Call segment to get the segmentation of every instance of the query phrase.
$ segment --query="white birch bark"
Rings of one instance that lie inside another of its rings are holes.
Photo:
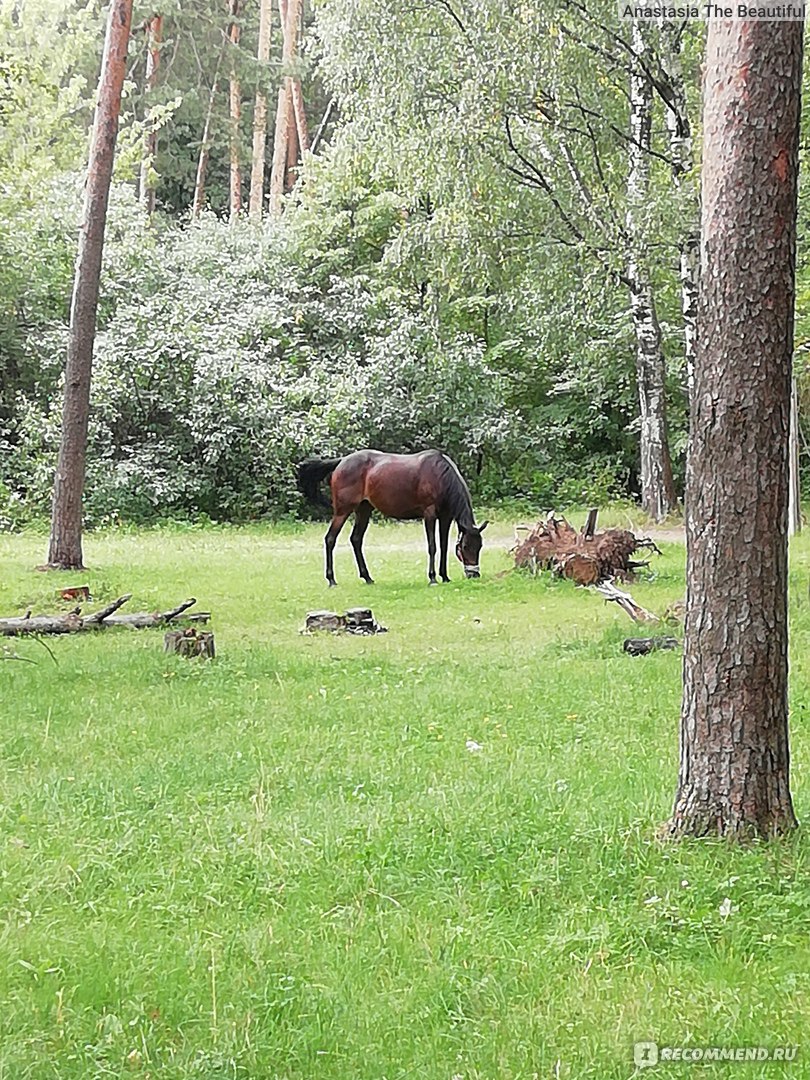
[[[665,367],[661,333],[651,282],[643,264],[644,232],[642,220],[649,194],[652,105],[652,87],[645,73],[635,66],[630,75],[630,135],[627,192],[626,228],[628,241],[627,276],[630,294],[630,311],[636,338],[636,367],[640,414],[641,499],[643,510],[658,522],[677,506],[668,443],[666,412]],[[633,47],[639,57],[644,53],[645,45],[638,23],[633,23]]]

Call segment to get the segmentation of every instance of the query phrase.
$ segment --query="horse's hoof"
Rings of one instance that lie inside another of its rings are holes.
[[[336,586],[336,581],[329,581],[328,583],[328,587],[331,588],[335,588]]]
[[[430,579],[429,581],[429,585],[431,586],[435,586],[439,583],[434,579]]]
[[[366,585],[372,585],[375,583],[373,578],[367,578],[365,579],[364,580]]]

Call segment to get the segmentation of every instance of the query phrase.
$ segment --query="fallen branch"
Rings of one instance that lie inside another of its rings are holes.
[[[112,626],[125,626],[136,629],[163,626],[173,622],[197,602],[193,597],[167,612],[144,612],[122,615],[115,613],[131,598],[131,594],[127,594],[96,612],[83,617],[79,607],[65,614],[32,616],[30,611],[23,616],[0,619],[0,636],[63,634],[102,629]],[[185,616],[181,622],[207,622],[211,613],[203,612]]]
[[[607,601],[615,602],[637,623],[660,621],[658,616],[648,611],[635,602],[631,596],[616,587],[612,580],[606,580],[595,585],[595,589],[603,595]]]

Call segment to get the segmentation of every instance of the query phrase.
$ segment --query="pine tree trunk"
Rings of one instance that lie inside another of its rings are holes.
[[[231,55],[229,97],[230,111],[230,210],[229,219],[232,224],[237,220],[242,206],[241,181],[240,148],[239,144],[241,113],[241,90],[239,78],[236,69],[236,51],[240,38],[240,27],[238,21],[240,0],[229,0],[229,9],[232,20],[229,30],[229,39],[231,46]]]
[[[641,219],[649,199],[649,187],[652,111],[652,87],[645,71],[633,68],[630,79],[630,131],[627,206],[628,263],[626,274],[630,290],[630,310],[636,338],[636,367],[640,412],[641,501],[643,510],[658,522],[677,506],[668,441],[665,379],[666,371],[661,334],[652,287],[643,260],[645,241]],[[638,56],[646,50],[638,23],[633,23],[633,43]]]
[[[283,199],[287,160],[287,145],[291,112],[289,104],[287,90],[288,90],[286,79],[279,85],[274,133],[273,151],[269,195],[269,216],[277,217],[281,214]]]
[[[293,170],[298,160],[299,122],[295,107],[294,78],[286,74],[278,94],[270,188],[269,209],[271,216],[279,216],[282,210],[285,187],[289,188],[294,180]],[[279,0],[279,11],[283,34],[283,69],[288,72],[295,59],[302,9],[302,0]],[[303,124],[304,136],[308,139],[305,118]]]
[[[787,618],[787,561],[788,439],[794,300],[799,115],[803,25],[799,22],[709,21],[705,82],[700,307],[687,486],[687,602],[679,785],[669,829],[670,835],[772,836],[796,826],[789,786]]]
[[[148,217],[151,217],[155,207],[155,190],[152,176],[157,149],[157,129],[149,122],[144,138],[143,154],[141,164],[139,186],[140,201]],[[163,16],[155,13],[148,21],[146,29],[147,37],[147,54],[145,80],[146,100],[149,101],[149,95],[157,86],[162,38]]]
[[[308,126],[303,98],[303,94],[300,77],[295,76],[289,76],[289,92],[297,139],[296,160],[308,150],[310,145]],[[290,39],[288,60],[293,60],[298,54],[298,39],[301,32],[301,27],[303,11],[303,0],[289,0],[287,27]]]
[[[254,114],[251,176],[249,202],[249,216],[251,220],[261,220],[264,200],[264,184],[268,105],[266,92],[260,74],[260,83],[256,91]],[[260,66],[266,68],[269,57],[272,0],[261,0],[259,34],[257,57]]]
[[[105,227],[132,15],[132,0],[112,0],[109,12],[88,167],[83,214],[73,288],[65,379],[61,438],[54,486],[48,565],[57,568],[82,568],[82,504],[84,484],[92,362]]]
[[[287,105],[288,109],[287,126],[287,149],[285,175],[285,191],[290,192],[295,184],[297,177],[296,173],[299,157],[299,150],[298,137],[292,91],[292,80],[287,80]]]

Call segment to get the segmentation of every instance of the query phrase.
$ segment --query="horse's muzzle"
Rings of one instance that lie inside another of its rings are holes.
[[[464,564],[464,570],[465,576],[469,579],[476,579],[480,578],[480,568],[477,566],[468,565]]]

